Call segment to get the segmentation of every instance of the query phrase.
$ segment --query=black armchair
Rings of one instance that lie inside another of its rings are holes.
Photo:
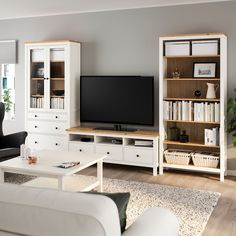
[[[25,143],[26,135],[27,137],[27,132],[20,132],[4,136],[2,126],[3,121],[5,112],[4,103],[0,102],[0,162],[20,155],[20,145]]]

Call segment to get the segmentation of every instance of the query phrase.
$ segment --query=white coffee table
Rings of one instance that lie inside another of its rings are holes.
[[[97,187],[98,191],[102,192],[103,182],[103,159],[106,158],[106,155],[96,154],[82,154],[78,152],[56,151],[43,150],[38,152],[37,153],[39,157],[37,164],[33,164],[29,165],[27,160],[23,160],[19,157],[14,158],[0,163],[0,183],[4,183],[4,173],[7,172],[19,174],[31,175],[35,176],[40,177],[30,181],[23,185],[39,187],[57,188],[61,190],[76,191],[88,191]],[[93,164],[97,164],[97,177],[95,181],[91,181],[91,178],[87,178],[84,175],[82,179],[75,174],[90,166],[95,165]],[[66,169],[55,167],[59,165],[64,162],[68,162],[70,161],[80,161],[80,165]],[[73,189],[69,184],[73,185]],[[86,179],[90,180],[90,181],[86,181]]]

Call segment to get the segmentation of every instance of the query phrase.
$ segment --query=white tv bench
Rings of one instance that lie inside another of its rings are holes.
[[[157,174],[157,169],[159,165],[159,133],[156,131],[148,131],[140,130],[132,132],[122,131],[99,130],[95,130],[94,127],[75,127],[66,130],[69,136],[69,147],[68,147],[70,151],[77,151],[89,154],[89,153],[106,154],[107,158],[103,161],[107,163],[129,165],[136,166],[149,167],[153,169],[153,175],[156,176]],[[135,146],[134,143],[135,140],[149,140],[153,142],[153,145],[150,147],[145,147]],[[120,144],[113,144],[112,141],[114,139],[120,140]],[[89,138],[89,140],[83,141],[83,138]]]

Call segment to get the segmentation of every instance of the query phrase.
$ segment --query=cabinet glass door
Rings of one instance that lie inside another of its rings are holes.
[[[51,48],[50,51],[50,109],[60,109],[60,110],[64,109],[65,89],[65,49],[63,48]]]
[[[44,49],[31,49],[30,52],[30,89],[29,87],[30,95],[30,108],[36,108],[43,109],[45,100],[44,102],[45,92],[44,85],[45,61],[45,53]]]

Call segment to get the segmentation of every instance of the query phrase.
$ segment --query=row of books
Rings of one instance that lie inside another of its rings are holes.
[[[51,109],[64,109],[64,98],[51,98]]]
[[[193,121],[204,122],[220,122],[220,104],[218,103],[201,102],[201,103],[197,102],[187,101],[175,101],[177,102],[169,101],[164,101],[164,119],[167,120]]]
[[[219,144],[219,129],[217,126],[216,128],[208,129],[204,129],[204,144],[207,145],[213,145],[218,146]]]
[[[44,104],[44,98],[42,97],[39,98],[33,97],[31,99],[31,107],[34,108],[43,108]]]

